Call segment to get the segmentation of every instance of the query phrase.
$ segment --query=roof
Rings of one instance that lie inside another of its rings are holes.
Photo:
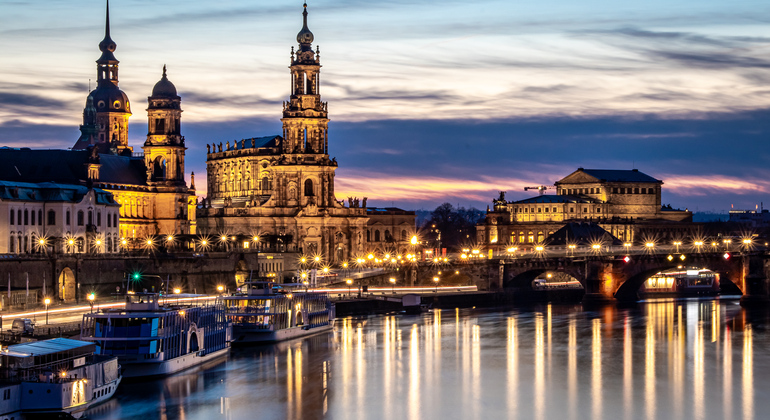
[[[661,181],[654,178],[635,169],[631,170],[607,170],[583,169],[584,172],[601,180],[609,182],[650,182],[657,183]]]
[[[631,182],[654,183],[663,183],[661,181],[641,172],[636,169],[628,170],[616,170],[594,169],[589,169],[577,168],[579,169],[556,183],[570,183],[569,179],[581,172],[603,182]]]
[[[64,338],[57,338],[48,340],[12,345],[8,347],[8,351],[12,353],[17,353],[13,356],[19,357],[28,356],[38,356],[51,354],[92,346],[94,345],[92,343],[83,341]]]
[[[554,233],[546,240],[549,245],[566,245],[570,244],[581,245],[588,245],[601,242],[607,245],[620,245],[623,243],[596,223],[570,222]]]
[[[584,197],[580,197],[572,195],[541,195],[518,201],[511,202],[511,204],[526,204],[549,203],[591,203],[596,202],[596,200],[588,199]]]
[[[43,183],[47,182],[59,184],[84,185],[88,180],[87,167],[91,151],[87,150],[64,150],[60,149],[36,150],[25,148],[15,148],[1,147],[0,154],[0,163],[0,180],[6,181],[36,183]],[[100,171],[99,183],[110,183],[142,186],[147,185],[146,174],[146,167],[142,157],[119,156],[110,154],[98,154],[98,162],[101,166]]]
[[[1,147],[0,152],[0,162],[4,162],[0,167],[0,180],[38,183],[43,182],[54,182],[64,184],[81,184],[87,179],[87,170],[85,164],[88,160],[89,155],[87,150],[34,150],[27,148],[13,148]]]
[[[100,169],[98,183],[111,183],[143,186],[147,184],[147,175],[145,163],[143,158],[137,157],[119,156],[107,154],[100,154],[99,157],[101,166]]]
[[[70,202],[79,203],[90,190],[86,186],[69,184],[60,184],[48,182],[44,183],[31,183],[8,181],[0,181],[0,200],[9,200],[48,202]],[[113,204],[117,205],[112,197],[112,194],[102,189],[95,188],[93,189],[97,203],[102,204]]]

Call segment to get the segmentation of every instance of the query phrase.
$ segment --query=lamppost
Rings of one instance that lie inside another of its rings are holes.
[[[392,277],[388,279],[391,282],[392,286],[392,294],[395,294],[395,289],[394,291],[396,280],[394,277]]]
[[[175,288],[174,287],[173,292],[177,297],[177,305],[179,305],[179,294],[181,293],[181,289],[179,288]]]
[[[433,279],[436,289],[435,287],[435,291],[437,294],[437,289],[440,278],[438,276],[434,276]]]
[[[46,320],[45,322],[47,326],[48,324],[48,308],[51,302],[51,299],[49,298],[45,298],[44,301],[46,313]]]
[[[219,294],[219,295],[223,295],[222,294],[224,290],[224,286],[220,285],[218,287],[217,285],[217,290]]]
[[[347,279],[346,282],[348,286],[349,291],[348,295],[351,296],[351,291],[352,279]]]
[[[682,244],[682,242],[680,241],[674,241],[673,244],[676,248],[676,253],[679,253],[679,248]]]
[[[92,292],[88,294],[87,298],[91,309],[91,313],[93,313],[93,309],[95,297],[95,294]]]

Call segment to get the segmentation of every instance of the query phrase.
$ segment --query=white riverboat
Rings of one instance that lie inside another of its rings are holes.
[[[43,341],[31,342],[4,347],[0,353],[0,391],[3,397],[0,403],[0,420],[23,418],[28,420],[48,418],[80,418],[87,409],[111,398],[115,392],[122,379],[117,357],[94,355],[95,345],[88,342],[63,338],[57,338]]]
[[[331,330],[335,315],[334,306],[326,293],[287,289],[270,282],[247,282],[240,288],[238,293],[222,298],[225,306],[228,320],[232,322],[233,330],[233,344],[250,343],[273,342],[303,337]]]
[[[125,378],[168,375],[212,361],[227,354],[230,348],[231,330],[222,302],[195,304],[180,304],[171,299],[160,306],[157,293],[126,294],[126,308],[112,309],[84,315],[80,339],[95,342],[97,354],[117,356],[124,370]]]

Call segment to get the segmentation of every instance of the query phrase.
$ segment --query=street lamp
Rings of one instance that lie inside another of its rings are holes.
[[[351,295],[351,286],[353,281],[351,280],[353,279],[347,279],[346,282],[348,286],[349,290],[349,298]]]
[[[45,322],[47,326],[48,324],[48,308],[51,302],[51,299],[49,298],[45,298],[44,301],[46,312],[46,320]]]
[[[437,289],[439,281],[440,280],[438,276],[435,276],[434,275],[433,280],[435,284],[435,291],[437,294]]]
[[[224,290],[224,286],[220,285],[218,287],[217,285],[217,290],[221,296],[221,294],[222,294]]]
[[[673,244],[676,248],[676,252],[678,253],[679,252],[679,248],[682,244],[682,242],[680,241],[674,241]]]
[[[392,294],[395,294],[394,286],[395,288],[396,279],[393,277],[389,278],[390,283],[391,281],[392,287]]]
[[[92,292],[88,294],[87,298],[89,302],[89,304],[91,308],[91,313],[93,313],[93,307],[95,298],[95,294]]]

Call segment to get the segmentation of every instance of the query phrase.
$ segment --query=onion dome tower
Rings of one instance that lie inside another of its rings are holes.
[[[328,124],[327,104],[321,101],[320,92],[320,53],[318,49],[314,52],[311,45],[314,40],[314,34],[309,30],[307,20],[307,4],[304,4],[303,17],[303,27],[296,37],[300,47],[295,56],[293,47],[291,55],[291,64],[292,90],[289,102],[284,102],[283,121],[284,140],[282,150],[283,154],[306,154],[328,156],[327,130]]]
[[[97,61],[97,88],[88,95],[93,98],[93,104],[96,110],[96,119],[97,135],[95,142],[105,153],[107,148],[121,152],[132,149],[128,146],[128,120],[131,115],[130,104],[127,95],[118,88],[118,61],[113,54],[117,47],[116,43],[110,37],[110,26],[109,0],[107,0],[106,15],[105,36],[99,45],[102,55]],[[73,149],[82,149],[80,140]]]
[[[173,83],[168,79],[166,66],[164,66],[161,80],[154,87],[151,95],[148,99],[148,135],[143,147],[145,163],[147,170],[148,182],[157,184],[161,183],[167,185],[185,185],[184,174],[185,140],[180,131],[181,110],[181,100]]]

